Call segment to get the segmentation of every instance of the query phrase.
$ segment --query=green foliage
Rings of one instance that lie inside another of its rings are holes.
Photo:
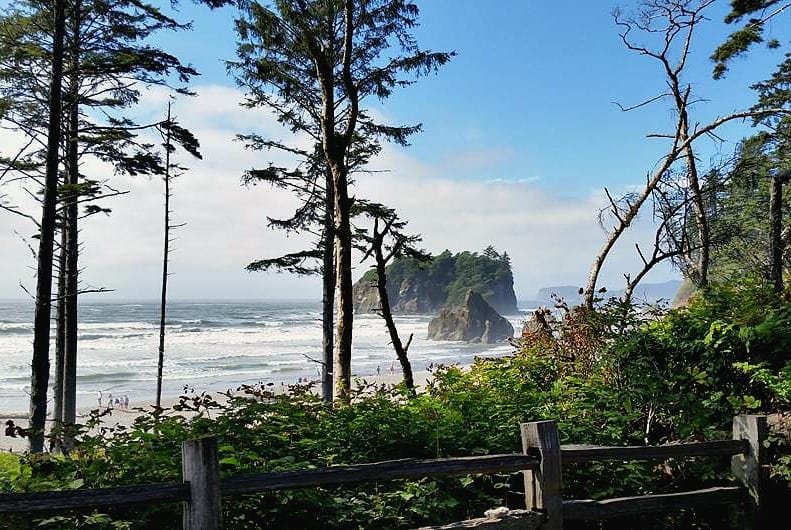
[[[715,286],[695,296],[685,308],[661,312],[612,300],[594,311],[574,308],[549,333],[524,335],[519,350],[507,358],[478,358],[468,370],[453,365],[439,368],[425,391],[413,396],[403,388],[362,385],[348,406],[326,406],[307,386],[294,386],[291,395],[272,395],[264,387],[244,386],[218,400],[206,394],[186,396],[171,410],[154,409],[138,417],[132,427],[88,431],[102,418],[96,413],[76,438],[77,446],[68,457],[44,455],[0,461],[0,483],[5,491],[88,488],[180,480],[180,443],[186,439],[209,435],[217,436],[222,476],[249,472],[282,471],[414,457],[425,458],[520,452],[519,422],[556,419],[563,444],[636,445],[729,438],[732,415],[791,410],[791,307],[755,283]],[[224,498],[223,510],[227,528],[410,528],[478,516],[486,509],[506,502],[507,492],[522,488],[520,474],[374,482],[356,487],[300,489]],[[612,462],[564,466],[564,497],[595,498],[685,490],[730,483],[728,460],[693,459],[658,462]],[[87,515],[61,514],[45,523],[58,528],[178,528],[179,506],[149,506],[128,509],[114,507]],[[771,438],[772,476],[785,492],[791,475],[791,452],[787,438],[777,433]],[[689,513],[640,522],[642,528],[707,527]],[[709,526],[723,526],[728,513],[708,513]],[[0,519],[2,525],[25,520]]]
[[[462,303],[468,290],[478,291],[487,301],[497,294],[494,290],[498,284],[510,287],[514,284],[508,253],[499,254],[490,246],[482,255],[475,252],[466,251],[454,254],[447,250],[427,261],[419,258],[407,257],[395,259],[386,269],[388,293],[393,301],[397,299],[400,290],[405,281],[412,286],[416,286],[432,307],[439,307],[446,304],[455,305]],[[375,271],[369,271],[363,277],[363,281],[376,281]]]
[[[731,0],[731,12],[724,18],[727,24],[737,23],[747,16],[754,15],[739,29],[730,34],[726,40],[716,49],[711,58],[715,63],[713,75],[715,79],[721,79],[727,72],[728,64],[732,59],[746,54],[752,45],[763,42],[766,23],[774,16],[784,9],[779,9],[772,13],[767,12],[768,8],[779,3],[779,0]],[[776,39],[771,39],[768,43],[768,48],[774,48],[778,46]]]

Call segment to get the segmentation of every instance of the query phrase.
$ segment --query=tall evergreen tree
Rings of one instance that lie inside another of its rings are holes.
[[[62,302],[63,355],[57,358],[56,388],[60,391],[55,398],[60,421],[74,423],[76,402],[78,259],[78,205],[98,196],[114,195],[118,192],[101,184],[108,179],[103,175],[87,176],[80,173],[81,161],[86,157],[97,158],[113,166],[114,171],[133,175],[161,173],[161,160],[138,136],[139,131],[153,124],[136,124],[124,115],[127,108],[139,102],[141,85],[176,85],[176,91],[186,92],[182,85],[196,72],[173,56],[146,43],[149,37],[158,31],[187,29],[152,5],[124,0],[69,0],[64,3],[64,24],[60,55],[62,63],[59,86],[65,84],[63,105],[58,104],[58,132],[64,131],[64,152],[55,154],[56,171],[61,164],[67,181],[54,192],[59,195],[63,248],[63,291],[57,296]],[[56,40],[51,37],[58,26],[45,22],[50,11],[46,1],[25,0],[5,16],[0,27],[0,101],[4,101],[2,119],[13,129],[30,138],[27,147],[31,152],[6,160],[12,170],[30,174],[42,158],[44,102],[52,90],[38,81],[52,70],[47,62],[54,53]],[[94,204],[87,204],[84,216],[105,210]],[[41,234],[48,228],[42,223]],[[47,274],[52,272],[51,262]]]
[[[228,65],[239,83],[248,93],[247,106],[271,108],[281,123],[293,133],[305,136],[322,147],[322,157],[332,175],[336,281],[338,295],[334,374],[334,397],[347,399],[351,380],[351,355],[353,312],[351,271],[352,235],[350,217],[353,200],[349,192],[351,175],[359,164],[378,152],[381,139],[406,145],[408,136],[420,130],[420,126],[389,126],[377,122],[361,105],[368,97],[387,99],[394,88],[411,84],[416,76],[432,72],[450,60],[453,53],[421,51],[410,32],[417,24],[418,6],[406,0],[277,0],[265,6],[255,2],[241,2],[242,14],[236,25],[239,37],[238,60]],[[265,139],[261,145],[301,156],[305,155],[282,142]]]

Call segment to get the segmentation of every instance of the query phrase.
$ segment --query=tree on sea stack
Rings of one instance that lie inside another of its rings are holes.
[[[454,53],[421,51],[410,31],[417,25],[418,5],[406,0],[276,0],[266,5],[247,1],[237,2],[242,13],[236,24],[238,36],[238,60],[229,65],[239,85],[247,91],[247,107],[266,107],[296,136],[291,145],[278,141],[265,140],[266,147],[294,154],[293,146],[304,140],[310,145],[320,144],[322,156],[332,176],[336,282],[338,298],[334,368],[334,398],[348,400],[351,380],[351,359],[353,308],[351,270],[352,236],[350,214],[354,200],[349,191],[354,160],[359,159],[361,148],[369,157],[378,154],[381,140],[407,145],[408,136],[420,130],[420,126],[392,126],[380,123],[360,105],[372,96],[381,100],[390,96],[394,88],[411,84],[417,76],[431,73],[451,59]]]

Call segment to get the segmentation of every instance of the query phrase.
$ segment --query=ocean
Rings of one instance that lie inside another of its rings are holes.
[[[168,303],[163,384],[163,397],[177,397],[187,388],[197,391],[223,391],[244,384],[264,383],[293,384],[305,378],[317,379],[317,364],[308,358],[321,359],[321,302],[272,300],[268,301],[173,301]],[[82,301],[79,308],[77,394],[77,408],[97,406],[97,391],[116,396],[129,396],[130,402],[153,400],[155,396],[159,322],[159,303],[144,301]],[[0,412],[27,411],[32,348],[33,303],[24,301],[0,301]],[[396,316],[396,324],[403,341],[414,334],[409,356],[415,371],[426,370],[430,364],[470,364],[476,356],[500,356],[513,351],[509,344],[486,345],[426,340],[429,315]],[[400,370],[383,321],[378,315],[355,315],[352,370],[357,378]],[[506,316],[519,332],[524,315]]]

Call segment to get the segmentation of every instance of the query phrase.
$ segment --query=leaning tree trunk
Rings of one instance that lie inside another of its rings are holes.
[[[770,221],[769,247],[770,261],[770,279],[775,293],[781,293],[783,289],[783,265],[784,243],[782,235],[782,213],[783,201],[782,192],[783,184],[780,175],[774,175],[770,181],[770,195],[769,199]]]
[[[52,286],[52,273],[58,178],[62,94],[63,60],[63,45],[65,30],[65,0],[54,0],[54,31],[52,49],[52,63],[49,100],[49,114],[45,185],[41,217],[39,247],[37,257],[37,279],[34,324],[33,351],[31,370],[29,425],[29,446],[32,453],[43,452],[47,408],[47,389],[49,381],[50,360],[49,359]]]
[[[405,386],[413,392],[415,387],[413,374],[411,364],[408,358],[407,352],[409,344],[405,348],[400,339],[392,314],[387,289],[386,266],[384,257],[382,253],[381,244],[375,247],[375,253],[377,277],[377,288],[380,300],[381,311],[397,357],[402,369]]]
[[[338,300],[337,330],[334,374],[334,398],[345,402],[350,398],[351,378],[351,365],[353,314],[352,282],[351,273],[351,251],[352,247],[350,221],[350,201],[348,194],[346,172],[342,170],[338,171],[333,170],[334,174],[335,194],[335,240],[336,284]]]
[[[710,233],[708,219],[701,190],[696,161],[691,143],[687,143],[684,152],[687,170],[687,182],[692,198],[693,209],[695,214],[697,234],[700,247],[699,254],[697,261],[693,266],[693,277],[698,287],[705,287],[708,282],[708,272],[710,257]],[[688,116],[686,109],[686,97],[677,100],[679,106],[680,120],[681,141],[687,140],[689,131]]]
[[[322,273],[323,287],[322,310],[322,327],[323,331],[322,348],[323,353],[321,369],[322,395],[325,402],[332,402],[333,397],[334,323],[335,272],[334,247],[334,191],[333,178],[330,169],[325,169],[325,185],[326,191],[325,202],[323,244],[323,264]]]

